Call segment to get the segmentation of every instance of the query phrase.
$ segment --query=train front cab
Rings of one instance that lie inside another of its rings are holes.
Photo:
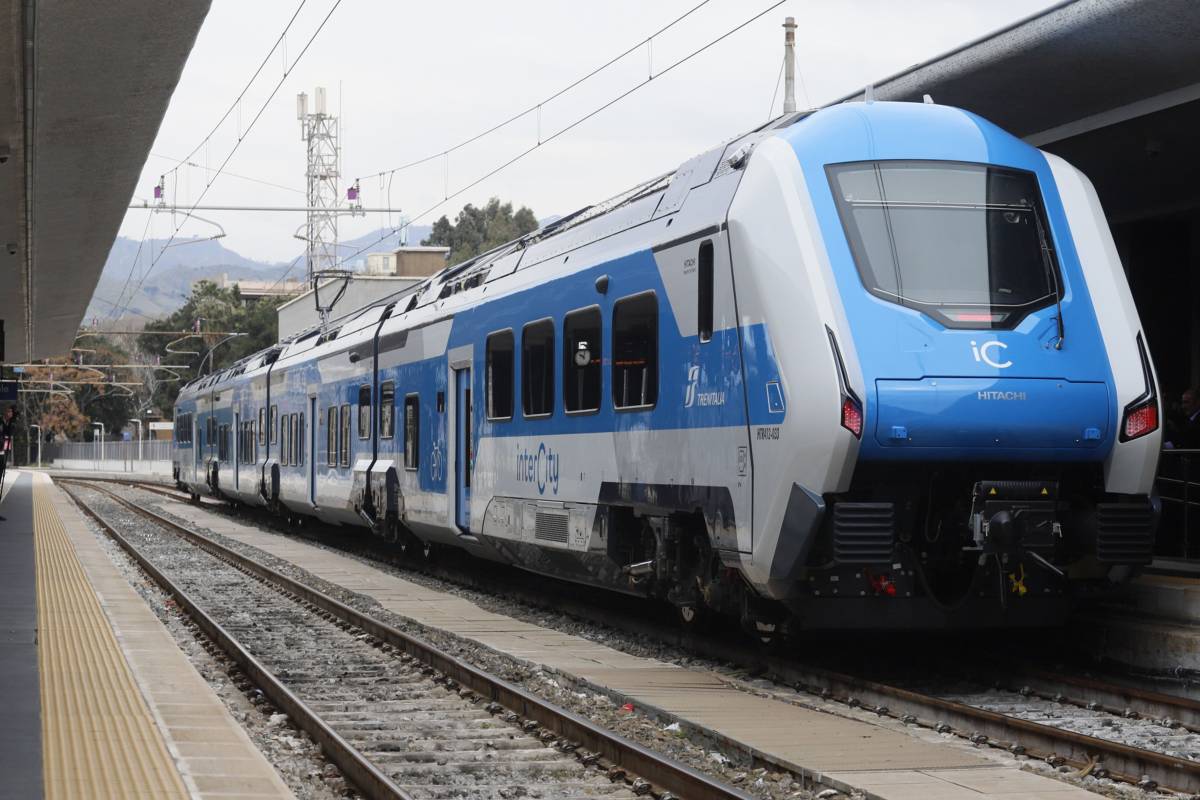
[[[832,474],[824,486],[795,481],[787,489],[768,586],[804,627],[853,628],[1060,625],[1079,597],[1104,591],[1150,559],[1157,513],[1151,494],[1159,440],[1157,383],[1131,296],[1094,190],[1080,173],[973,116],[953,109],[875,104],[808,121],[792,139],[815,225],[841,305],[827,317],[831,347],[825,370],[843,371],[841,437],[854,436],[858,451],[842,475]],[[913,114],[922,115],[930,142],[912,141]],[[756,483],[762,479],[756,447]]]

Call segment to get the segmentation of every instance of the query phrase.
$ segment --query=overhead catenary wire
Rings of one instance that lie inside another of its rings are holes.
[[[659,36],[708,4],[712,0],[703,0],[640,41],[561,89],[540,101],[512,115],[484,130],[445,149],[402,165],[365,176],[366,179],[388,176],[442,158],[487,136],[533,113],[539,114],[539,126],[542,107],[572,90],[644,46],[652,46],[653,39]]]
[[[540,139],[537,143],[454,191],[421,212],[345,257],[338,263],[341,268],[350,260],[382,242],[436,210],[445,203],[495,175],[644,87],[746,27],[781,5],[788,0],[777,0],[764,9],[662,69],[657,74],[650,76],[550,135]]]
[[[239,142],[242,136],[240,123],[240,107],[243,99],[274,53],[284,42],[286,36],[308,0],[300,0],[296,9],[272,46],[240,92],[211,130],[184,158],[177,163],[182,164],[192,158],[201,148],[206,146],[216,132],[236,109],[239,114],[238,136]],[[290,71],[290,67],[284,71]]]
[[[190,159],[202,148],[207,148],[212,137],[220,128],[235,108],[239,107],[243,98],[260,74],[275,51],[279,48],[307,1],[301,0],[277,39],[233,102],[205,137],[182,159],[166,159],[176,162],[172,171],[177,172],[180,165],[199,166],[190,163]],[[125,292],[128,288],[137,264],[137,260],[145,242],[145,232],[118,298],[118,303],[123,302]],[[125,312],[125,307],[117,305],[110,312],[110,318]],[[146,228],[149,228],[150,221],[148,217]],[[138,290],[142,286],[139,280]],[[156,156],[160,158],[167,158],[163,156]]]
[[[226,170],[224,174],[226,176],[275,188],[298,194],[305,194],[305,190],[253,177],[231,172]],[[175,158],[162,154],[151,152],[150,156],[173,162],[178,166],[186,166],[202,170],[211,173],[216,171],[214,168],[188,160]]]
[[[147,239],[147,235],[150,229],[152,215],[148,215],[140,240],[129,270],[118,297],[117,302],[121,302],[136,270],[139,259]],[[111,304],[112,308],[109,313],[110,319],[119,306],[116,304]]]
[[[781,59],[781,64],[775,87],[768,111],[767,119],[770,120],[774,118],[774,109],[779,90],[781,84],[786,63],[786,58]]]
[[[230,161],[274,98],[291,72],[304,56],[343,0],[334,0],[329,10],[296,57],[283,73],[265,100],[251,119],[244,132],[238,137],[237,141],[210,179],[206,183],[198,198],[192,205],[192,211],[200,204],[215,181],[219,178]],[[130,302],[144,283],[177,235],[182,226],[191,216],[190,211],[183,215],[183,220],[176,225],[166,244],[141,277],[130,296]]]

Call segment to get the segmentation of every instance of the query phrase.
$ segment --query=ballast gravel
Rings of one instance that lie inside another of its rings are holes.
[[[258,691],[235,663],[193,623],[177,605],[90,517],[84,516],[85,523],[115,566],[156,615],[200,674],[209,684],[232,716],[241,726],[299,800],[331,800],[362,797],[346,783],[337,767],[324,758],[318,745],[303,731],[297,728]]]
[[[125,489],[118,492],[205,534],[223,544],[415,636],[419,636],[465,660],[643,744],[713,776],[733,783],[751,795],[766,798],[836,798],[845,796],[821,786],[807,787],[788,770],[752,766],[749,755],[677,720],[648,716],[641,709],[625,710],[606,688],[588,685],[570,676],[497,652],[481,644],[389,612],[373,600],[330,583],[286,561],[171,514],[172,501],[145,491]],[[366,549],[354,547],[346,535],[336,547],[313,535],[299,535],[262,522],[262,516],[205,508],[255,529],[287,537],[354,559],[373,568],[444,593],[465,598],[486,610],[603,644],[626,653],[712,673],[748,693],[899,730],[953,746],[971,747],[957,736],[918,729],[803,692],[752,673],[741,665],[708,659],[648,635],[618,629],[381,560]],[[1117,800],[1166,800],[1179,795],[1144,790],[1069,767],[1052,767],[1044,762],[984,747],[975,749],[998,763],[1049,776]]]
[[[223,562],[171,532],[136,515],[101,495],[87,500],[148,558],[286,685],[288,689],[409,794],[417,798],[473,798],[499,800],[516,797],[632,800],[637,796],[624,780],[611,781],[599,768],[552,747],[536,728],[521,727],[515,714],[501,714],[473,695],[406,655],[341,622],[333,620]]]

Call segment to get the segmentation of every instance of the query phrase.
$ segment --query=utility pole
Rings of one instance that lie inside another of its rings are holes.
[[[302,140],[306,143],[307,161],[307,216],[306,231],[307,253],[307,281],[312,282],[315,274],[334,269],[338,263],[337,248],[337,218],[340,210],[338,184],[339,177],[338,118],[326,112],[326,89],[318,86],[314,93],[314,107],[311,114],[308,109],[308,96],[304,93],[297,94],[297,117],[301,124]]]
[[[784,89],[783,114],[789,114],[796,112],[795,85],[795,35],[796,25],[794,17],[788,16],[782,26],[785,30],[784,75]]]

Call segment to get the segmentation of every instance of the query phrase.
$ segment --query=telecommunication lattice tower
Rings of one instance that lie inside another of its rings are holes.
[[[316,277],[336,271],[339,261],[337,253],[338,240],[337,223],[339,198],[338,183],[340,175],[340,152],[338,146],[338,118],[326,112],[326,93],[324,87],[316,87],[313,113],[308,112],[308,96],[301,92],[297,97],[297,117],[301,124],[302,140],[306,142],[307,160],[307,198],[306,243],[307,278],[311,285]]]

